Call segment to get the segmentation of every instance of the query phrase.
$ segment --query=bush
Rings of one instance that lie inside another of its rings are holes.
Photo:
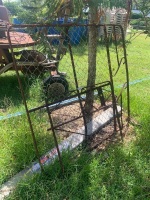
[[[9,2],[4,2],[4,6],[10,11],[11,15],[16,16],[17,16],[18,13],[22,11],[22,10],[19,3],[17,2],[11,2],[7,1]]]
[[[134,19],[130,21],[130,25],[139,25],[140,21],[136,19]]]
[[[145,21],[141,21],[139,22],[140,26],[145,26],[146,24],[146,22]]]
[[[132,13],[131,15],[131,19],[139,19],[143,17],[142,14],[143,13]]]

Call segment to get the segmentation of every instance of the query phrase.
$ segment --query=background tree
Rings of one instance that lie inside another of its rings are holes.
[[[5,2],[3,3],[6,8],[10,11],[11,15],[16,16],[17,16],[18,13],[22,11],[21,4],[18,2],[13,2],[7,1],[9,2]]]
[[[140,19],[145,21],[146,30],[148,34],[149,33],[150,35],[150,17],[148,17],[147,18],[148,14],[150,14],[150,0],[133,0],[133,3],[136,7],[136,9],[140,10],[142,14],[142,19]]]

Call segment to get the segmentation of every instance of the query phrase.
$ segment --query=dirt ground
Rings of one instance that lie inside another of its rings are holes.
[[[57,109],[56,110],[52,112],[52,116],[54,125],[56,128],[57,137],[61,140],[65,139],[71,135],[69,134],[76,133],[78,129],[84,126],[84,123],[81,110],[80,105],[79,103],[73,103],[73,104]],[[109,144],[117,142],[121,142],[128,132],[131,132],[132,127],[128,125],[125,112],[122,115],[122,121],[120,117],[120,119],[122,127],[122,130],[120,130],[118,125],[117,124],[116,131],[114,131],[114,121],[111,122],[106,126],[100,130],[95,134],[88,137],[87,144],[89,150],[100,151],[106,148]],[[108,107],[111,106],[111,102],[107,102],[106,107],[102,107],[96,103],[94,103],[93,111],[94,111],[93,115],[93,119],[101,113]],[[84,103],[83,106],[84,108]]]

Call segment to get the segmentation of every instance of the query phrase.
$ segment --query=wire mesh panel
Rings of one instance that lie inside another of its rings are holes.
[[[58,145],[58,141],[62,141],[73,133],[86,135],[86,133],[89,133],[86,118],[86,102],[88,93],[92,91],[93,96],[91,114],[93,120],[101,113],[109,108],[113,109],[114,120],[117,115],[117,122],[115,121],[114,126],[118,123],[121,130],[121,126],[117,108],[117,104],[125,104],[128,108],[129,115],[129,99],[128,76],[127,62],[123,30],[121,26],[111,25],[96,25],[74,24],[48,25],[23,25],[11,27],[8,31],[8,41],[10,48],[7,55],[8,60],[11,54],[10,62],[11,66],[8,70],[15,70],[18,78],[21,93],[26,110],[29,123],[33,139],[37,157],[39,158],[39,163],[43,165],[41,162],[40,157],[43,153],[42,149],[48,150],[48,145],[52,147],[56,146],[59,157],[60,155]],[[91,49],[90,44],[90,36],[91,26],[96,30],[96,48]],[[122,102],[122,94],[126,86],[128,88],[124,102]],[[49,132],[52,131],[55,143],[52,142]],[[95,51],[95,60],[91,61],[94,58],[89,56]],[[79,131],[81,127],[85,127],[84,132]],[[116,31],[119,30],[119,37]],[[108,31],[111,27],[111,33]],[[49,139],[48,143],[45,138]],[[95,69],[95,76],[93,73]]]

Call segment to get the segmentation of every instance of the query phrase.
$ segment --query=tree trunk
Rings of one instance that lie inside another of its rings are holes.
[[[94,91],[90,88],[95,85],[96,73],[96,61],[97,43],[97,32],[98,34],[97,27],[95,26],[89,26],[89,36],[88,53],[88,74],[87,83],[87,87],[89,90],[86,95],[85,106],[85,111],[86,117],[85,115],[86,121],[86,123],[92,120],[93,103],[94,101]],[[91,8],[90,7],[89,24],[93,24],[96,22],[97,12],[97,7]]]

